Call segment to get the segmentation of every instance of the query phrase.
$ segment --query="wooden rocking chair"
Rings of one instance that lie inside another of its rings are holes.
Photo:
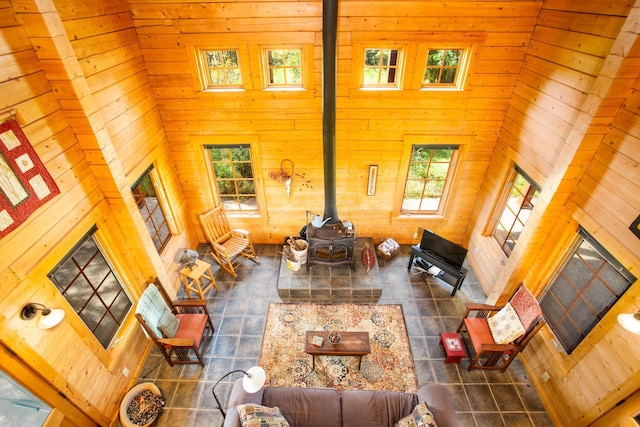
[[[461,334],[471,360],[468,370],[476,369],[497,370],[504,372],[519,352],[523,350],[531,339],[544,324],[544,319],[542,311],[536,299],[526,287],[521,283],[509,300],[509,305],[512,309],[492,305],[477,303],[466,303],[466,312],[457,330]],[[512,326],[516,316],[521,325],[520,332],[512,332],[508,330],[518,330]],[[502,340],[496,338],[502,335],[506,338]],[[490,322],[491,315],[495,315],[495,319]],[[503,314],[502,321],[498,315]],[[471,346],[467,345],[470,341]]]
[[[235,269],[238,264],[246,258],[251,260],[257,263],[258,257],[252,244],[249,238],[249,232],[244,230],[230,228],[223,206],[221,205],[200,215],[199,216],[205,235],[212,247],[212,255],[221,267],[235,277],[238,277]]]

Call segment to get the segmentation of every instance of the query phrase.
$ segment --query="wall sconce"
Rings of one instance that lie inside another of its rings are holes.
[[[60,309],[50,309],[43,305],[38,303],[29,303],[22,308],[20,317],[24,320],[30,320],[34,318],[39,310],[42,312],[37,326],[41,329],[49,329],[59,324],[65,316],[64,310]]]
[[[632,333],[636,334],[640,334],[640,309],[637,313],[631,314],[632,313],[619,314],[617,318],[619,324],[626,330]]]
[[[195,265],[196,261],[199,257],[199,253],[195,250],[189,249],[185,249],[179,254],[177,261],[185,267],[189,267],[191,270]]]

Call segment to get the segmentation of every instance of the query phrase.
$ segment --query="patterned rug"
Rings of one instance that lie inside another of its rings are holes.
[[[272,303],[269,307],[260,356],[258,364],[264,368],[267,374],[267,382],[270,386],[331,387],[340,390],[383,390],[409,392],[417,392],[417,380],[401,305],[355,304],[335,304],[331,305],[309,304],[292,304]],[[305,352],[305,335],[307,330],[358,331],[369,332],[371,353],[362,357],[361,366],[358,372],[358,356],[316,356],[315,371],[312,367],[312,356]]]

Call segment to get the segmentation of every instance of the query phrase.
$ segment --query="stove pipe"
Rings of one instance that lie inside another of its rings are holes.
[[[324,211],[324,219],[331,218],[327,223],[332,224],[339,222],[336,200],[336,141],[335,132],[336,110],[336,76],[337,72],[336,61],[338,6],[338,0],[323,0],[323,31],[322,35],[323,45],[323,64],[322,83],[323,95],[322,99],[323,115],[323,148],[325,204]]]

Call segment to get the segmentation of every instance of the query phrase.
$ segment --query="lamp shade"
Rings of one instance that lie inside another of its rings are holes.
[[[48,329],[53,327],[57,325],[62,321],[65,316],[65,311],[61,309],[51,309],[47,315],[44,311],[41,314],[41,316],[37,326],[41,329]]]
[[[255,366],[249,369],[248,369],[246,374],[243,378],[242,382],[244,390],[248,393],[255,393],[262,389],[264,385],[266,378],[266,374],[263,368],[259,366]]]
[[[633,314],[629,313],[619,314],[617,318],[619,324],[626,330],[632,333],[636,334],[640,334],[640,311]]]

